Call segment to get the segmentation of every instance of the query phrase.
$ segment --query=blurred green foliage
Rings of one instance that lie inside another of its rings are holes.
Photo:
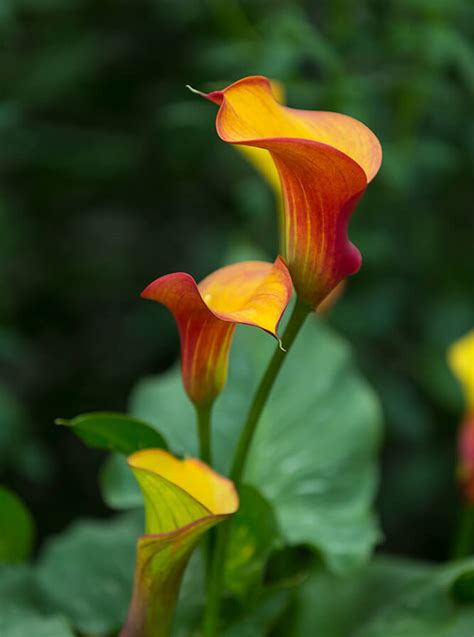
[[[30,556],[33,544],[34,530],[34,523],[29,512],[14,493],[4,487],[0,486],[0,564],[20,563],[26,561]]]
[[[386,548],[431,558],[445,558],[457,509],[454,480],[455,439],[462,398],[444,363],[445,347],[474,324],[472,182],[474,151],[474,55],[472,45],[474,7],[469,0],[324,0],[317,2],[184,0],[3,0],[0,4],[0,85],[0,159],[2,178],[0,205],[0,464],[1,480],[16,490],[33,510],[42,537],[62,528],[78,514],[107,514],[97,492],[97,472],[103,454],[86,449],[66,431],[52,426],[53,419],[99,409],[123,410],[132,385],[141,374],[165,370],[177,356],[177,336],[171,316],[138,298],[139,291],[156,276],[174,270],[188,271],[199,278],[221,264],[225,255],[242,237],[270,256],[275,255],[276,231],[272,193],[239,155],[216,139],[213,107],[185,91],[186,82],[203,89],[219,88],[244,75],[265,74],[286,84],[290,106],[341,111],[365,121],[383,141],[384,167],[352,218],[350,234],[365,258],[363,267],[328,320],[354,344],[360,364],[382,398],[387,424],[380,501]]]

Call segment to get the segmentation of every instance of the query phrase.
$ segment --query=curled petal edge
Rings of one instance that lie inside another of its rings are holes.
[[[183,383],[189,397],[197,406],[212,402],[226,384],[229,351],[234,330],[237,323],[258,327],[278,338],[278,325],[291,297],[292,281],[284,260],[279,256],[273,264],[257,261],[243,262],[222,268],[207,277],[198,285],[190,274],[176,273],[163,276],[152,283],[142,292],[142,297],[162,303],[173,313],[178,326],[181,344],[181,364]]]

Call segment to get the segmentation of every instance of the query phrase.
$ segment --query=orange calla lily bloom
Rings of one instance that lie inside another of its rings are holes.
[[[145,501],[145,535],[138,540],[134,587],[128,617],[119,637],[168,637],[180,584],[185,568],[193,550],[203,533],[236,512],[239,506],[239,499],[232,482],[216,473],[198,459],[179,460],[167,452],[160,449],[146,449],[132,454],[127,460],[140,486]]]
[[[203,95],[219,106],[216,124],[218,135],[228,143],[264,149],[270,153],[280,180],[284,200],[283,237],[284,253],[297,293],[303,301],[316,308],[344,277],[358,272],[361,264],[360,252],[347,238],[347,229],[350,216],[369,183],[379,171],[382,156],[381,147],[375,135],[362,123],[350,117],[336,113],[299,110],[284,106],[275,99],[270,81],[266,77],[255,76],[242,79],[222,90]],[[271,183],[275,181],[272,169],[267,164],[260,169]],[[255,164],[264,162],[263,155],[252,157]]]
[[[224,267],[211,274],[198,284],[188,273],[175,273],[161,277],[152,283],[142,292],[142,297],[163,303],[173,314],[179,328],[181,343],[181,363],[183,383],[189,397],[196,406],[210,404],[224,387],[227,375],[229,349],[236,324],[244,324],[256,326],[278,338],[277,331],[280,320],[290,300],[292,289],[291,277],[282,258],[278,257],[274,264],[258,261],[243,262]]]
[[[466,499],[470,504],[474,504],[474,328],[469,333],[454,343],[448,350],[448,362],[454,374],[458,379],[462,386],[466,404],[466,412],[460,429],[458,449],[459,456],[458,469],[459,477]]]

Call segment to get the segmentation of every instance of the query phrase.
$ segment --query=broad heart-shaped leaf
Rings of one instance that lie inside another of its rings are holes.
[[[375,559],[371,564],[344,578],[316,571],[297,594],[297,601],[291,620],[277,632],[278,637],[305,637],[309,635],[323,635],[327,637],[471,637],[474,633],[474,605],[457,604],[451,593],[452,585],[458,576],[474,566],[474,559],[443,566],[438,566],[383,556]]]
[[[33,520],[29,512],[19,498],[11,491],[4,487],[0,486],[0,563],[10,563],[21,562],[27,559],[31,552],[34,534],[34,525]]]
[[[371,507],[377,481],[376,458],[380,434],[380,408],[374,393],[356,370],[347,346],[320,318],[310,317],[287,357],[261,420],[251,451],[244,481],[256,487],[274,508],[283,539],[287,542],[308,544],[319,550],[330,569],[340,571],[354,567],[366,559],[379,535]],[[214,409],[214,454],[217,470],[224,473],[228,471],[234,446],[251,397],[274,348],[272,340],[250,328],[241,328],[234,340],[228,384]],[[134,391],[131,402],[132,414],[153,423],[166,437],[172,450],[180,454],[197,454],[197,443],[192,408],[181,387],[179,373],[177,368],[165,375],[143,380]]]
[[[71,420],[57,419],[56,424],[70,427],[88,446],[115,451],[127,455],[139,450],[149,448],[168,448],[163,438],[153,427],[142,421],[124,414],[109,412],[93,412],[77,416]]]
[[[52,610],[67,616],[78,631],[87,635],[106,635],[120,627],[125,619],[132,588],[136,542],[138,537],[143,531],[143,514],[129,513],[108,521],[80,521],[75,523],[63,534],[49,541],[40,557],[38,568],[38,579],[42,592],[47,599]]]
[[[60,616],[51,615],[45,605],[37,586],[33,569],[24,565],[20,566],[0,566],[0,636],[5,637],[25,637],[29,636],[40,637],[73,637],[73,632],[65,618]]]

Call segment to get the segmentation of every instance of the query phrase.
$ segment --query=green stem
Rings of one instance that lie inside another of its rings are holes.
[[[213,402],[196,406],[196,418],[199,442],[199,453],[201,460],[209,466],[212,466],[212,449],[211,438],[212,434],[211,427],[211,415]],[[214,534],[208,532],[202,542],[202,547],[204,560],[206,580],[209,581],[211,565],[211,560],[214,541]]]
[[[280,370],[286,354],[290,349],[311,308],[297,298],[293,311],[282,338],[282,346],[277,347],[261,380],[247,415],[245,423],[242,429],[235,453],[231,471],[231,477],[237,489],[239,488],[251,443],[259,420]]]
[[[212,462],[211,439],[211,417],[212,403],[204,405],[196,406],[196,413],[199,443],[200,453],[200,457],[204,462],[210,466]]]
[[[474,547],[474,505],[468,505],[463,507],[460,515],[453,548],[453,558],[458,559],[466,557],[472,554]]]
[[[231,527],[229,519],[221,524],[216,533],[217,536],[213,552],[211,565],[207,580],[207,597],[203,620],[203,637],[216,637],[218,633],[219,616],[222,587],[224,572],[224,563],[226,558],[227,550]]]
[[[297,298],[293,311],[285,330],[282,340],[284,349],[279,345],[276,349],[262,378],[255,394],[242,429],[235,453],[231,471],[231,478],[238,490],[240,486],[248,454],[259,420],[280,370],[286,354],[291,347],[311,308]],[[222,523],[218,530],[216,542],[213,553],[211,567],[208,580],[207,603],[204,614],[203,627],[203,637],[216,637],[218,630],[220,601],[223,585],[224,567],[231,526],[230,521]]]

